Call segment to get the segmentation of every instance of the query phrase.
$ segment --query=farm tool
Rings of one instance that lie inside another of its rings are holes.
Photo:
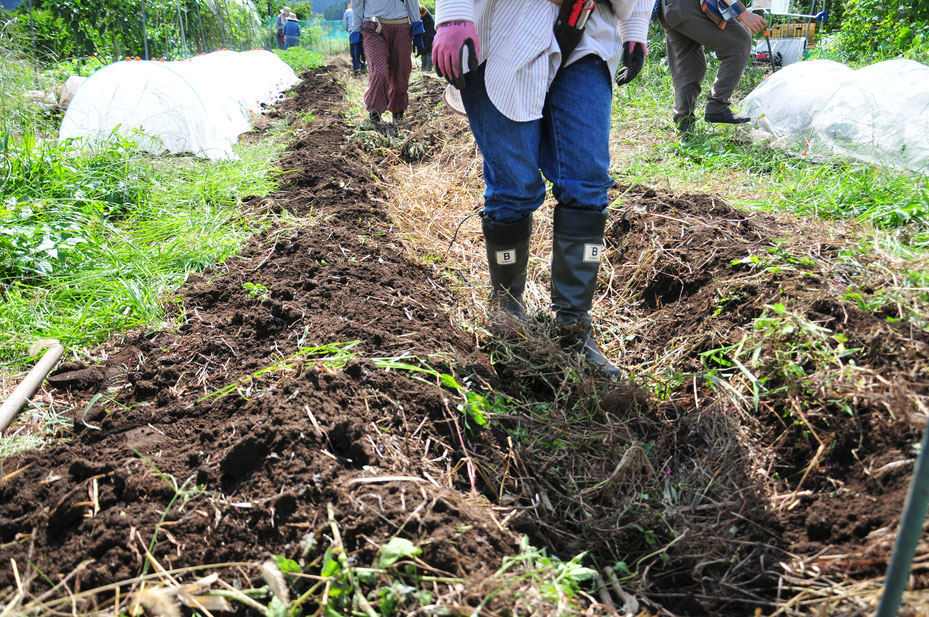
[[[62,356],[64,350],[61,344],[55,341],[20,384],[0,407],[0,433],[4,432],[16,415],[28,401],[31,396],[36,392],[48,373],[52,370]]]

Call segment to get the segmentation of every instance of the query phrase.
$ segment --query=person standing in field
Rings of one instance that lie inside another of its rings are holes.
[[[433,67],[432,60],[432,47],[435,34],[435,22],[433,17],[426,7],[421,5],[420,8],[420,18],[423,23],[424,29],[424,33],[423,37],[424,43],[424,50],[419,54],[421,58],[421,70],[426,71],[431,71]]]
[[[352,37],[353,11],[351,3],[349,3],[343,15],[343,24],[345,31],[349,33],[350,52],[352,63],[353,74],[357,76],[363,72],[365,68],[365,63],[362,42],[352,42]]]
[[[656,0],[658,18],[665,31],[670,71],[675,92],[673,120],[678,129],[683,132],[691,131],[696,121],[695,107],[707,69],[704,47],[714,52],[720,63],[707,103],[704,116],[705,122],[735,124],[750,122],[749,116],[734,114],[731,109],[731,96],[740,81],[748,62],[751,49],[751,33],[761,33],[767,25],[763,17],[749,12],[739,0]]]
[[[275,21],[275,28],[277,43],[279,49],[285,49],[284,33],[284,29],[287,19],[290,14],[290,8],[286,6],[282,8]]]
[[[620,371],[603,353],[592,335],[591,312],[604,244],[604,229],[609,217],[607,192],[614,182],[608,172],[613,78],[622,64],[615,83],[624,85],[637,75],[645,62],[648,23],[654,0],[566,0],[561,6],[549,0],[438,0],[432,59],[438,73],[459,89],[473,135],[484,158],[484,208],[481,215],[491,282],[490,306],[525,319],[524,291],[534,211],[542,204],[547,190],[543,176],[551,181],[555,199],[551,269],[551,299],[557,334],[564,348],[580,353],[588,363],[609,376]]]
[[[296,14],[290,13],[285,24],[284,28],[285,50],[299,45],[299,38],[301,33],[301,29]]]
[[[378,122],[384,112],[389,110],[395,123],[400,121],[408,105],[408,94],[409,78],[412,68],[411,51],[414,45],[421,53],[424,48],[423,23],[420,19],[418,0],[354,0],[351,42],[362,42],[369,73],[369,82],[364,99],[371,121]]]

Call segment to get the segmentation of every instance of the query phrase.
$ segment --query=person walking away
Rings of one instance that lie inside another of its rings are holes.
[[[359,36],[357,42],[353,42],[352,26],[354,13],[350,2],[343,15],[343,23],[345,31],[349,33],[349,44],[353,73],[356,77],[365,70],[365,63],[363,49]]]
[[[484,207],[481,216],[491,283],[490,306],[524,320],[525,310],[523,299],[534,211],[544,202],[546,186],[543,176],[551,182],[555,200],[551,265],[551,300],[558,339],[566,349],[581,354],[586,363],[609,377],[621,372],[603,353],[593,336],[591,314],[604,243],[604,229],[609,217],[607,192],[614,182],[609,173],[609,143],[613,81],[622,86],[636,76],[644,64],[649,19],[654,0],[566,0],[562,6],[548,0],[438,0],[432,59],[438,73],[458,87],[474,138],[484,158]]]
[[[408,105],[408,94],[409,78],[412,67],[411,52],[413,45],[421,53],[424,48],[424,28],[419,16],[419,0],[353,0],[352,42],[362,42],[369,73],[369,80],[364,99],[371,121],[378,122],[384,112],[389,110],[395,123],[400,121]]]
[[[434,18],[425,6],[420,5],[420,18],[423,23],[424,31],[423,37],[424,43],[424,48],[423,52],[419,54],[421,58],[421,71],[431,71],[433,67],[432,60],[432,51],[433,41],[436,33]]]
[[[290,14],[290,8],[285,6],[281,10],[275,20],[276,41],[279,49],[285,49],[284,34],[284,28],[287,18]]]
[[[665,31],[669,66],[675,93],[673,115],[674,124],[683,132],[691,130],[696,122],[695,107],[707,69],[704,47],[714,52],[720,63],[705,109],[704,120],[710,123],[740,124],[751,121],[748,116],[734,114],[731,109],[731,96],[740,81],[750,56],[752,35],[762,32],[766,25],[764,18],[748,11],[739,0],[657,0],[658,18]]]
[[[299,45],[299,40],[301,32],[301,29],[295,13],[290,13],[284,27],[285,49],[288,49]]]

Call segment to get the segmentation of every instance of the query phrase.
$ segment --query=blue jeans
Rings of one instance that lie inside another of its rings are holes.
[[[475,139],[484,158],[485,197],[485,216],[502,223],[514,222],[527,216],[543,203],[546,189],[542,174],[553,184],[552,194],[560,204],[569,208],[602,211],[607,205],[607,191],[614,182],[608,173],[610,117],[612,100],[612,83],[606,62],[594,55],[589,55],[559,71],[546,97],[541,119],[525,122],[517,122],[509,119],[496,109],[488,97],[484,80],[484,64],[468,76],[467,84],[461,95]]]

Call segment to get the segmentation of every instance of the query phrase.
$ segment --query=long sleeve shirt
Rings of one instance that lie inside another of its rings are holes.
[[[352,32],[353,18],[354,11],[350,8],[347,8],[343,15],[343,22],[344,30],[348,32]]]
[[[353,0],[352,32],[360,31],[362,22],[373,18],[390,19],[409,19],[411,23],[421,20],[418,0]]]
[[[296,45],[301,33],[301,29],[299,23],[294,20],[288,20],[285,24],[283,30],[284,35],[288,39],[293,39],[292,44]]]
[[[541,118],[546,94],[561,64],[561,52],[552,29],[561,7],[548,0],[437,0],[436,24],[457,20],[474,21],[480,42],[479,61],[486,62],[485,80],[488,96],[496,108],[513,121],[528,121]],[[564,64],[568,65],[587,55],[594,54],[607,62],[611,75],[615,74],[621,60],[623,41],[646,42],[649,19],[654,0],[619,0],[614,13],[599,1],[587,22],[580,42]]]

